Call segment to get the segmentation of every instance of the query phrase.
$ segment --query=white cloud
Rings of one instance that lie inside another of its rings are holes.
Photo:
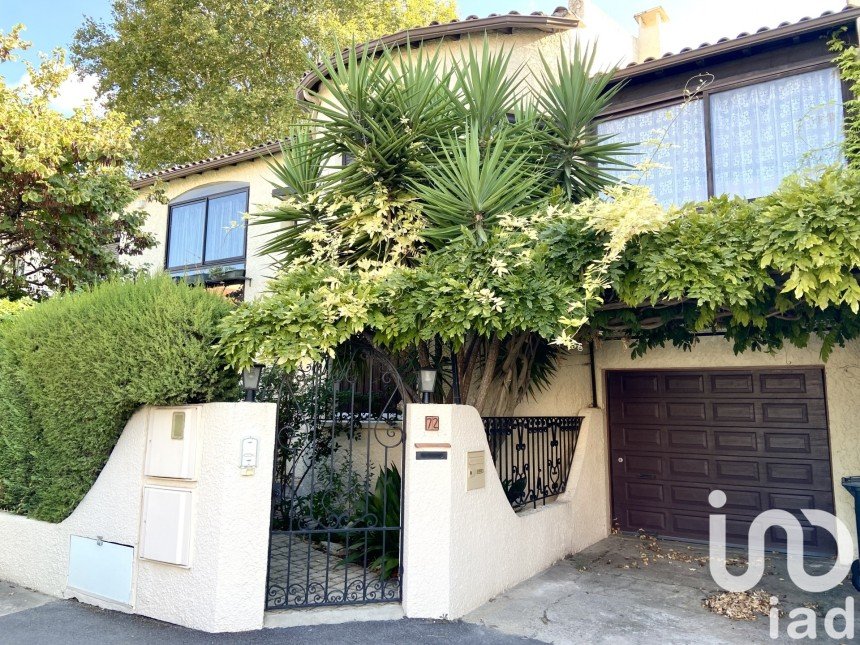
[[[63,113],[71,113],[76,107],[81,107],[88,101],[93,102],[97,112],[101,112],[103,109],[96,99],[96,91],[97,77],[93,75],[80,76],[74,72],[60,86],[58,95],[52,103],[52,107]]]
[[[103,113],[104,109],[101,103],[96,100],[96,89],[97,77],[93,75],[79,75],[73,72],[60,86],[56,97],[51,103],[51,107],[64,114],[69,115],[77,108],[85,105],[88,101],[93,103],[96,113]],[[30,75],[26,71],[14,87],[30,87]]]

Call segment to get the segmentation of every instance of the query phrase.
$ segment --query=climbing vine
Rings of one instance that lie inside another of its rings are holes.
[[[828,43],[830,50],[836,54],[834,61],[838,68],[842,79],[847,85],[851,93],[851,97],[844,102],[845,124],[845,152],[848,163],[856,168],[860,163],[860,49],[856,45],[852,45],[842,37],[846,30],[844,26],[832,36]]]

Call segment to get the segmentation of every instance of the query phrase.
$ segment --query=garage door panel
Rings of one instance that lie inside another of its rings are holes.
[[[694,457],[667,457],[669,463],[668,470],[674,479],[692,479],[698,481],[712,479],[711,462],[709,459],[702,457]]]
[[[664,500],[664,487],[663,483],[635,481],[625,482],[625,499],[633,504],[638,504],[645,502],[661,505]]]
[[[625,518],[632,531],[642,531],[660,536],[665,536],[700,541],[702,535],[707,535],[709,531],[709,517],[705,514],[679,509],[660,511],[655,510],[641,511],[631,510]],[[835,543],[831,535],[821,528],[802,523],[801,527],[804,540],[805,551],[810,554],[829,555],[835,552]],[[748,536],[750,519],[748,517],[727,515],[726,520],[726,542],[728,546],[746,549],[748,545]],[[786,550],[786,533],[778,527],[773,527],[765,532],[765,545],[767,549],[778,550]]]
[[[674,513],[670,513],[666,519],[669,524],[673,536],[689,539],[695,539],[709,530],[709,516],[680,511]],[[835,547],[832,537],[825,531],[807,524],[802,526],[805,550],[810,553],[824,555],[832,553]],[[727,516],[726,523],[726,540],[728,545],[745,549],[748,545],[749,520],[745,518]],[[785,532],[777,527],[773,527],[765,533],[765,546],[769,549],[785,550],[786,546]]]
[[[805,427],[826,429],[826,411],[824,400],[791,400],[783,399],[761,400],[711,400],[707,401],[636,399],[610,404],[610,415],[615,423],[629,424],[708,426],[749,426],[799,428]]]
[[[781,490],[799,488],[803,490],[832,490],[830,479],[830,463],[824,460],[783,459],[779,457],[738,457],[730,455],[637,453],[625,451],[613,451],[614,478],[648,478],[656,476],[678,481],[691,481],[708,484],[717,487],[741,483],[768,489],[772,488]]]
[[[666,432],[664,428],[656,427],[617,426],[612,431],[618,435],[614,440],[614,445],[630,449],[643,450],[661,450],[666,443],[665,438]]]
[[[652,373],[627,373],[619,375],[618,381],[618,385],[620,393],[628,397],[634,396],[651,395],[656,395],[660,394],[659,379],[659,375]]]
[[[698,514],[679,511],[670,514],[668,521],[671,527],[673,535],[689,539],[696,539],[703,534],[707,534],[709,530],[709,517]],[[739,546],[746,545],[749,524],[747,519],[740,519],[727,517],[726,524],[726,532],[727,544]]]
[[[819,399],[824,397],[824,379],[820,368],[800,368],[796,369],[722,370],[695,371],[616,372],[612,374],[617,392],[625,398],[669,395],[673,398],[700,398],[704,395],[713,398],[754,398],[761,399],[790,397],[794,399],[803,398]]]
[[[801,518],[801,509],[816,509],[829,510],[833,508],[833,494],[827,491],[788,490],[777,492],[750,487],[736,486],[723,486],[719,488],[726,494],[726,504],[720,511],[730,514],[747,516],[751,519],[766,509],[778,509],[788,511]],[[684,509],[689,511],[704,510],[710,512],[708,496],[715,487],[710,485],[654,480],[646,481],[632,480],[624,482],[623,487],[616,490],[616,502],[631,506],[640,507],[647,505],[659,510]]]
[[[788,511],[800,518],[800,509],[834,510],[823,373],[819,367],[798,369],[690,370],[643,372],[613,372],[608,375],[609,411],[614,513],[622,530],[634,531],[642,529],[667,536],[707,541],[709,530],[709,492],[718,488],[726,492],[727,501],[722,511],[727,515],[729,543],[746,544],[749,522],[764,510],[774,508]],[[807,547],[817,553],[831,553],[835,546],[829,535],[802,520]],[[784,537],[772,530],[767,537],[770,548],[784,547]]]
[[[709,508],[708,496],[714,487],[695,485],[674,484],[669,486],[669,497],[674,507],[696,510],[696,509]],[[726,494],[727,500],[723,510],[728,513],[747,513],[758,514],[764,508],[763,494],[758,490],[722,488]]]
[[[801,519],[801,527],[803,535],[805,548],[811,553],[828,554],[835,553],[836,547],[833,537],[826,530],[810,525]],[[787,537],[784,529],[777,527],[773,527],[767,532],[765,541],[766,546],[774,549],[785,550],[787,547]]]
[[[758,461],[752,461],[732,459],[725,459],[715,458],[713,462],[715,466],[713,480],[715,484],[727,484],[739,482],[752,483],[763,485],[764,483],[762,470]]]
[[[612,424],[610,429],[612,445],[617,448],[633,452],[681,453],[685,454],[711,452],[742,457],[773,456],[788,459],[829,459],[829,440],[827,430],[822,428],[800,428],[726,427],[712,426],[694,427],[654,426],[640,427],[624,424]]]
[[[669,449],[686,452],[694,450],[700,451],[709,449],[711,444],[710,433],[708,429],[704,428],[667,428],[664,430],[667,436],[666,444]]]
[[[762,371],[758,376],[760,394],[765,396],[772,395],[783,395],[790,394],[795,398],[807,397],[814,398],[824,398],[824,383],[823,374],[820,369],[810,369],[803,371],[778,371],[772,372]]]
[[[734,396],[747,394],[750,395],[755,393],[754,384],[754,379],[752,373],[725,373],[721,374],[710,374],[708,380],[710,387],[710,393],[714,395],[730,395]]]
[[[669,512],[656,509],[642,509],[630,508],[626,513],[625,519],[628,526],[633,526],[638,527],[635,530],[653,531],[658,533],[662,533],[668,530],[670,525],[668,519],[670,516]]]
[[[653,454],[631,454],[626,458],[621,458],[625,460],[621,465],[625,474],[641,478],[645,475],[655,475],[661,478],[665,471],[665,465],[666,461],[661,455]]]

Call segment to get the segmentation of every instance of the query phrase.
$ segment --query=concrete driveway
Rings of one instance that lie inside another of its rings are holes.
[[[769,617],[760,614],[755,620],[735,620],[712,612],[703,606],[703,600],[720,590],[709,573],[706,547],[684,543],[623,536],[612,536],[510,590],[467,616],[464,620],[509,634],[554,643],[625,643],[698,644],[795,642],[787,636],[788,612],[797,607],[811,607],[817,614],[818,642],[832,642],[824,634],[824,613],[833,606],[845,606],[847,597],[856,594],[849,580],[828,593],[812,594],[798,590],[787,576],[784,556],[772,553],[767,556],[764,576],[756,589],[779,598],[778,607],[787,614],[779,622],[779,638],[774,640],[769,636]],[[807,559],[806,569],[812,575],[828,570],[833,561],[822,559]],[[734,574],[743,572],[746,560],[737,552],[737,569],[729,568]]]

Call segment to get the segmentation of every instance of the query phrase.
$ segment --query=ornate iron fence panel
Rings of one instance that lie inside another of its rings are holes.
[[[496,469],[511,506],[516,510],[529,506],[545,505],[548,500],[564,492],[566,488],[570,466],[576,447],[583,417],[484,417],[483,421]]]
[[[289,374],[269,371],[260,390],[259,400],[275,400],[278,404],[278,422],[275,452],[267,597],[267,609],[275,609],[401,601],[402,479],[405,452],[404,411],[397,385],[399,375],[359,356],[334,359]]]

